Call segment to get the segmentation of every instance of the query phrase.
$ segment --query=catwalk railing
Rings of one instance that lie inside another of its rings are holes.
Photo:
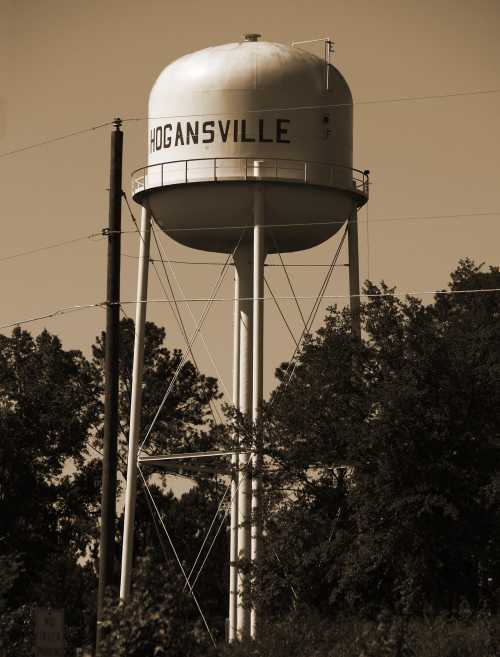
[[[133,196],[150,189],[173,185],[207,182],[246,181],[257,180],[316,185],[354,192],[367,199],[369,191],[369,181],[368,172],[342,165],[298,160],[250,157],[218,157],[182,160],[154,164],[135,170],[132,175],[132,192]]]

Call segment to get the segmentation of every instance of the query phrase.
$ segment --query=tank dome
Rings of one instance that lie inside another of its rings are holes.
[[[294,47],[257,40],[258,35],[248,35],[244,41],[209,48],[181,57],[163,70],[154,84],[149,98],[148,165],[134,174],[134,198],[149,208],[158,224],[178,242],[204,250],[230,252],[241,235],[241,228],[252,224],[253,187],[257,184],[264,186],[266,224],[274,226],[275,242],[281,251],[303,249],[325,240],[338,230],[340,223],[320,227],[318,223],[347,218],[355,205],[364,203],[366,188],[362,175],[352,170],[352,97],[346,81],[337,69],[314,55]]]

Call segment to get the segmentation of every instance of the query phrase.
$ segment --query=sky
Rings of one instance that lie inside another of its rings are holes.
[[[360,279],[383,280],[403,291],[427,292],[445,287],[459,259],[467,256],[494,266],[499,264],[500,212],[499,175],[500,93],[469,93],[500,90],[500,2],[491,0],[375,0],[222,2],[107,0],[0,0],[0,176],[2,227],[0,258],[2,293],[0,320],[2,326],[69,306],[105,301],[106,241],[98,236],[108,221],[110,126],[7,156],[10,151],[111,121],[114,117],[137,118],[146,116],[149,90],[162,69],[181,55],[209,46],[242,40],[243,33],[260,32],[264,40],[284,43],[326,36],[336,42],[333,62],[346,77],[354,97],[354,167],[371,170],[371,199],[359,215]],[[217,369],[199,341],[196,353],[202,371],[221,378],[221,387],[231,393],[232,303],[218,302],[208,317],[203,331]],[[106,323],[104,309],[91,309],[22,325],[35,335],[45,328],[61,337],[64,348],[81,349],[89,356],[91,345]],[[265,302],[265,394],[274,387],[274,368],[290,357],[294,346],[272,302]],[[129,192],[131,171],[147,163],[147,123],[139,120],[124,123],[124,190]],[[124,205],[123,218],[122,300],[135,300],[138,240]],[[175,265],[176,275],[188,297],[206,297],[219,271],[214,265]],[[325,269],[311,266],[289,269],[297,295],[316,296]],[[285,257],[286,263],[315,265],[329,263],[338,244],[338,235],[317,248]],[[184,346],[167,304],[149,306],[148,318],[166,327],[168,347]],[[161,238],[169,258],[202,262],[208,256]],[[336,269],[328,294],[341,296],[349,293],[346,267]],[[276,267],[265,271],[276,295],[290,294],[283,273]],[[96,237],[19,257],[10,256],[95,233]],[[283,308],[295,333],[299,333],[300,319],[293,303],[282,301]],[[164,295],[152,271],[149,295],[157,300]],[[229,274],[219,296],[232,297],[232,278]],[[327,303],[318,312],[316,328],[323,319]],[[129,315],[134,316],[134,305],[124,304]],[[197,304],[192,311],[197,317],[203,309]],[[186,326],[192,331],[191,317],[185,315]],[[221,262],[224,257],[211,255],[208,260]],[[339,261],[347,263],[346,248]],[[137,218],[141,209],[132,202]],[[304,301],[305,313],[313,303]]]

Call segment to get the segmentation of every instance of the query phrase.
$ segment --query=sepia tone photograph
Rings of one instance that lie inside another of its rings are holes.
[[[495,0],[410,0],[198,2],[191,0],[0,0],[0,174],[2,197],[0,352],[0,657],[495,657],[500,654],[500,175],[500,4]]]

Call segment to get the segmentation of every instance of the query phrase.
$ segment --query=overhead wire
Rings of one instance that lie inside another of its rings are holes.
[[[370,227],[377,223],[393,222],[418,221],[446,219],[456,219],[474,217],[491,217],[500,215],[500,211],[485,211],[450,214],[389,217],[374,219],[369,219],[367,203],[366,219],[358,219],[357,224],[370,223]],[[106,228],[100,232],[96,232],[33,249],[28,250],[1,257],[0,262],[7,261],[36,254],[41,252],[87,240],[94,240],[101,241],[107,237]],[[263,228],[278,228],[325,225],[348,225],[349,221],[345,219],[335,219],[330,221],[287,224],[269,224]],[[174,264],[193,265],[205,265],[222,266],[224,262],[216,261],[203,261],[165,260]],[[329,267],[331,264],[315,263],[288,263],[286,268],[297,267]],[[244,228],[250,228],[254,226],[210,226],[203,229],[221,230],[226,229],[240,230]],[[169,228],[169,232],[194,230],[185,226],[184,228]],[[125,235],[135,233],[138,228],[136,224],[136,230],[121,230],[120,234]],[[283,265],[276,263],[265,263],[264,267],[279,267]],[[125,258],[138,259],[136,255],[121,253]],[[161,261],[151,258],[150,263],[156,263]],[[125,198],[130,212],[131,210],[126,194]],[[335,266],[347,267],[346,262]]]
[[[83,236],[73,238],[52,244],[20,252],[10,255],[0,257],[0,262],[3,262],[39,253],[86,240],[92,240],[93,238],[100,237],[104,238],[102,232],[97,233],[93,233]]]
[[[320,297],[325,300],[338,300],[356,298],[380,298],[387,297],[402,298],[408,296],[449,295],[491,293],[500,291],[500,288],[477,288],[479,289],[461,290],[416,290],[373,293],[346,294],[325,294]],[[236,300],[232,297],[216,298],[212,300],[210,297],[194,297],[187,299],[177,299],[178,303],[187,302],[205,302],[209,301],[218,302],[233,302]],[[282,300],[295,301],[295,298],[300,301],[305,300],[315,300],[319,297],[312,295],[297,295],[296,297],[283,295],[275,295],[275,299]],[[274,301],[273,296],[264,296],[260,297],[240,297],[240,301],[252,301],[257,298],[263,301]],[[164,299],[149,299],[147,303],[172,303]],[[136,304],[136,300],[122,301],[122,303],[129,304]]]
[[[330,109],[346,107],[353,107],[363,105],[385,104],[434,100],[471,96],[490,95],[500,93],[500,88],[493,88],[493,89],[453,92],[415,96],[407,96],[360,100],[350,102],[322,104],[264,107],[245,111],[249,114],[256,114],[283,111],[299,111],[321,109]],[[239,115],[238,112],[220,112],[160,115],[154,116],[126,117],[122,122],[138,122],[148,120],[179,119],[184,118],[192,118],[210,116],[224,116]]]
[[[106,302],[98,302],[96,303],[71,306],[60,308],[54,311],[37,316],[21,320],[6,324],[0,326],[0,330],[10,328],[45,319],[52,318],[79,311],[94,308],[103,307],[107,305]]]
[[[362,299],[379,298],[396,298],[430,296],[444,296],[497,293],[500,288],[483,288],[463,290],[417,290],[369,293],[363,293],[352,295],[322,295],[321,300],[347,300],[354,297]],[[21,320],[0,326],[0,330],[13,327],[43,319],[50,318],[81,310],[106,306],[108,302],[98,302],[98,303],[61,308],[53,312],[39,316]],[[198,297],[200,298],[177,299],[177,303],[190,302],[229,302],[234,303],[234,298],[226,298]],[[317,296],[303,295],[297,295],[296,300],[317,300]],[[163,299],[148,299],[147,303],[172,303],[172,301]],[[294,301],[294,296],[276,296],[275,299]],[[127,300],[119,302],[123,304],[137,304],[138,300]],[[273,297],[259,297],[264,301],[274,301]],[[253,297],[246,297],[239,300],[253,300]],[[140,304],[146,301],[139,301]]]
[[[114,120],[112,120],[107,122],[79,130],[64,134],[51,138],[39,141],[26,146],[17,148],[6,152],[0,153],[0,158],[4,158],[16,154],[54,143],[60,141],[95,131],[114,124]]]
[[[434,100],[472,96],[490,95],[500,93],[500,88],[491,88],[493,89],[476,90],[414,96],[394,97],[353,101],[349,103],[338,103],[315,105],[302,105],[275,107],[266,107],[248,111],[248,113],[264,113],[282,111],[294,111],[318,109],[333,109],[337,107],[353,107],[363,105],[385,104]],[[115,119],[82,129],[63,134],[4,152],[0,154],[0,159],[10,156],[91,132],[114,124]],[[228,116],[236,113],[226,112],[222,113],[199,113],[176,115],[129,117],[122,119],[122,123],[171,118],[186,118],[210,116]]]
[[[221,261],[195,261],[197,260],[190,261],[164,258],[163,261],[167,264],[185,265],[206,266],[221,266],[225,263]],[[329,267],[331,263],[289,263],[286,268],[305,267]],[[281,263],[264,263],[264,268],[270,268],[282,267]],[[121,256],[132,259],[139,259],[139,256],[125,253],[122,252]],[[162,261],[159,259],[150,258],[149,263],[157,263]],[[348,267],[348,263],[341,263],[336,265],[336,267]],[[230,263],[230,266],[234,266],[234,263]]]
[[[493,211],[484,211],[437,215],[403,216],[374,219],[370,220],[370,225],[389,222],[420,221],[442,219],[454,219],[474,217],[500,216],[500,210]],[[337,217],[319,221],[311,221],[284,223],[269,223],[263,226],[264,230],[273,229],[280,229],[304,227],[311,228],[325,226],[347,226],[354,222],[344,217]],[[254,224],[238,224],[220,225],[198,226],[168,227],[168,234],[198,231],[209,231],[232,230],[236,231],[247,230],[253,230]],[[367,221],[359,218],[356,223],[361,224]]]

